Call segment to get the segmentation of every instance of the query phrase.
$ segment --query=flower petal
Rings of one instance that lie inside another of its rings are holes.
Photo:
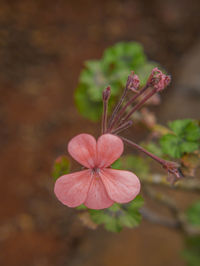
[[[64,175],[57,179],[54,189],[55,194],[60,201],[65,205],[69,206],[70,207],[75,207],[80,205],[85,201],[90,185],[92,179],[92,175],[91,170],[85,170],[81,171],[65,175]]]
[[[86,201],[84,202],[85,206],[86,206],[91,209],[102,209],[110,207],[114,202],[110,199],[102,182],[101,178],[97,175],[93,177],[88,193]]]
[[[97,166],[100,168],[108,167],[109,166],[120,157],[123,152],[124,145],[123,144],[122,140],[118,137],[114,135],[110,134],[105,134],[100,137],[99,138],[97,142]]]
[[[68,147],[68,151],[73,158],[77,161],[84,166],[88,168],[92,168],[95,166],[96,154],[96,141],[94,137],[88,134],[81,134],[76,136],[69,142]]]
[[[114,201],[120,203],[126,203],[132,200],[137,196],[140,191],[140,182],[137,176],[131,172],[122,170],[108,169],[104,169],[100,171],[100,176],[105,186],[107,192],[110,198]]]

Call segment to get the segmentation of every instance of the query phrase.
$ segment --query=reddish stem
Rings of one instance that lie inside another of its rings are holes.
[[[109,121],[108,126],[110,127],[112,124],[113,120],[115,117],[120,108],[120,107],[124,100],[128,90],[128,87],[126,86],[120,99],[113,112]]]
[[[121,139],[131,146],[139,150],[149,156],[160,164],[164,167],[167,167],[165,166],[169,163],[173,163],[160,158],[146,150],[144,148],[137,144],[121,136],[120,137]]]
[[[120,126],[129,119],[132,114],[141,107],[143,106],[143,104],[157,92],[157,89],[154,88],[151,92],[146,95],[139,103],[135,105],[131,111],[124,117],[119,125]]]
[[[107,130],[107,116],[108,106],[108,102],[110,95],[110,86],[108,86],[103,92],[102,96],[103,102],[103,107],[102,122],[102,134],[104,134]]]
[[[107,111],[108,103],[109,102],[105,101],[103,103],[103,109],[102,124],[102,133],[103,135],[106,131],[107,125]]]
[[[130,120],[126,122],[122,125],[118,127],[109,133],[116,134],[117,134],[126,129],[132,126],[133,122],[134,121]]]
[[[150,84],[146,84],[138,93],[139,94],[134,95],[126,104],[121,110],[118,114],[118,115],[115,116],[112,122],[113,123],[110,123],[109,127],[109,131],[113,131],[112,130],[114,126],[119,120],[126,110],[128,106],[132,104],[136,99],[148,89],[149,85]]]

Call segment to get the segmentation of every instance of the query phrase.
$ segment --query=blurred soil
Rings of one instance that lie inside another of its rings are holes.
[[[101,228],[94,231],[85,228],[77,218],[74,211],[61,205],[53,196],[53,181],[51,177],[51,169],[53,161],[58,155],[67,154],[66,145],[71,137],[81,132],[98,133],[98,126],[84,120],[77,112],[73,100],[73,94],[84,60],[99,58],[106,47],[120,41],[134,40],[142,43],[149,58],[159,62],[173,75],[174,84],[178,84],[178,77],[184,73],[182,64],[185,56],[198,42],[200,1],[155,1],[128,0],[92,1],[32,1],[0,1],[0,123],[1,127],[0,136],[1,183],[0,192],[1,209],[0,218],[0,265],[5,266],[80,266],[110,266],[114,265],[133,266],[180,266],[184,265],[179,255],[182,246],[181,237],[178,233],[158,226],[150,225],[145,222],[136,230],[126,230],[116,235],[106,232]],[[173,87],[170,87],[168,96],[164,93],[164,104],[158,108],[160,121],[168,120],[168,109],[174,109],[169,118],[173,118],[183,106],[174,99]],[[187,100],[188,110],[193,110],[193,100]],[[169,108],[169,98],[173,99]],[[195,115],[197,111],[191,111],[191,115]],[[182,92],[176,94],[177,100]]]

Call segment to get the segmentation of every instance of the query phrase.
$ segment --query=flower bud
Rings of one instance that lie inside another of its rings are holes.
[[[102,98],[103,96],[103,101],[107,101],[109,99],[111,92],[111,87],[109,86],[103,91]]]
[[[163,74],[158,68],[154,68],[152,71],[152,72],[148,80],[149,85],[150,85],[156,89],[157,89],[158,92],[163,90],[164,88],[168,86],[171,81],[171,77],[168,75]]]
[[[140,82],[138,75],[134,74],[133,70],[131,73],[132,74],[128,76],[127,85],[126,83],[127,88],[135,92],[137,92],[135,91],[139,88]]]
[[[173,185],[175,183],[181,178],[183,177],[182,173],[180,169],[180,165],[175,162],[167,161],[165,161],[165,165],[164,163],[163,168],[167,170],[168,172],[168,176],[167,180]]]

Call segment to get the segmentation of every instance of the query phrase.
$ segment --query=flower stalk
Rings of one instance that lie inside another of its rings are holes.
[[[109,130],[108,128],[109,132],[113,132],[112,131],[114,127],[119,121],[120,119],[123,115],[128,107],[141,95],[148,89],[149,85],[147,83],[143,88],[128,101],[120,111],[117,115],[117,113],[115,113],[112,123],[110,123]]]
[[[133,147],[139,150],[147,155],[160,164],[161,164],[164,169],[167,170],[168,174],[172,176],[171,177],[169,180],[173,185],[175,182],[176,181],[182,177],[183,177],[179,169],[179,165],[177,163],[169,161],[162,159],[155,155],[151,153],[139,145],[128,139],[124,137],[120,136],[121,139],[125,142],[132,147]]]
[[[147,102],[156,92],[157,94],[157,89],[154,89],[144,97],[139,103],[135,105],[129,113],[123,118],[122,119],[120,125],[121,125],[127,121],[135,111],[136,111],[141,107],[143,106],[145,102]]]
[[[113,134],[117,134],[127,129],[133,125],[133,121],[131,120],[128,121],[124,123],[123,124],[112,131]]]
[[[128,77],[127,82],[122,95],[119,101],[114,109],[114,110],[109,121],[109,127],[110,129],[115,122],[114,121],[114,120],[127,94],[128,90],[132,90],[133,92],[140,93],[136,90],[139,88],[140,82],[138,76],[134,74],[133,70],[130,75]]]
[[[110,97],[111,91],[111,89],[109,85],[103,92],[102,96],[103,102],[103,107],[102,122],[102,134],[104,134],[106,132],[107,128],[107,121],[108,105],[108,101]]]

